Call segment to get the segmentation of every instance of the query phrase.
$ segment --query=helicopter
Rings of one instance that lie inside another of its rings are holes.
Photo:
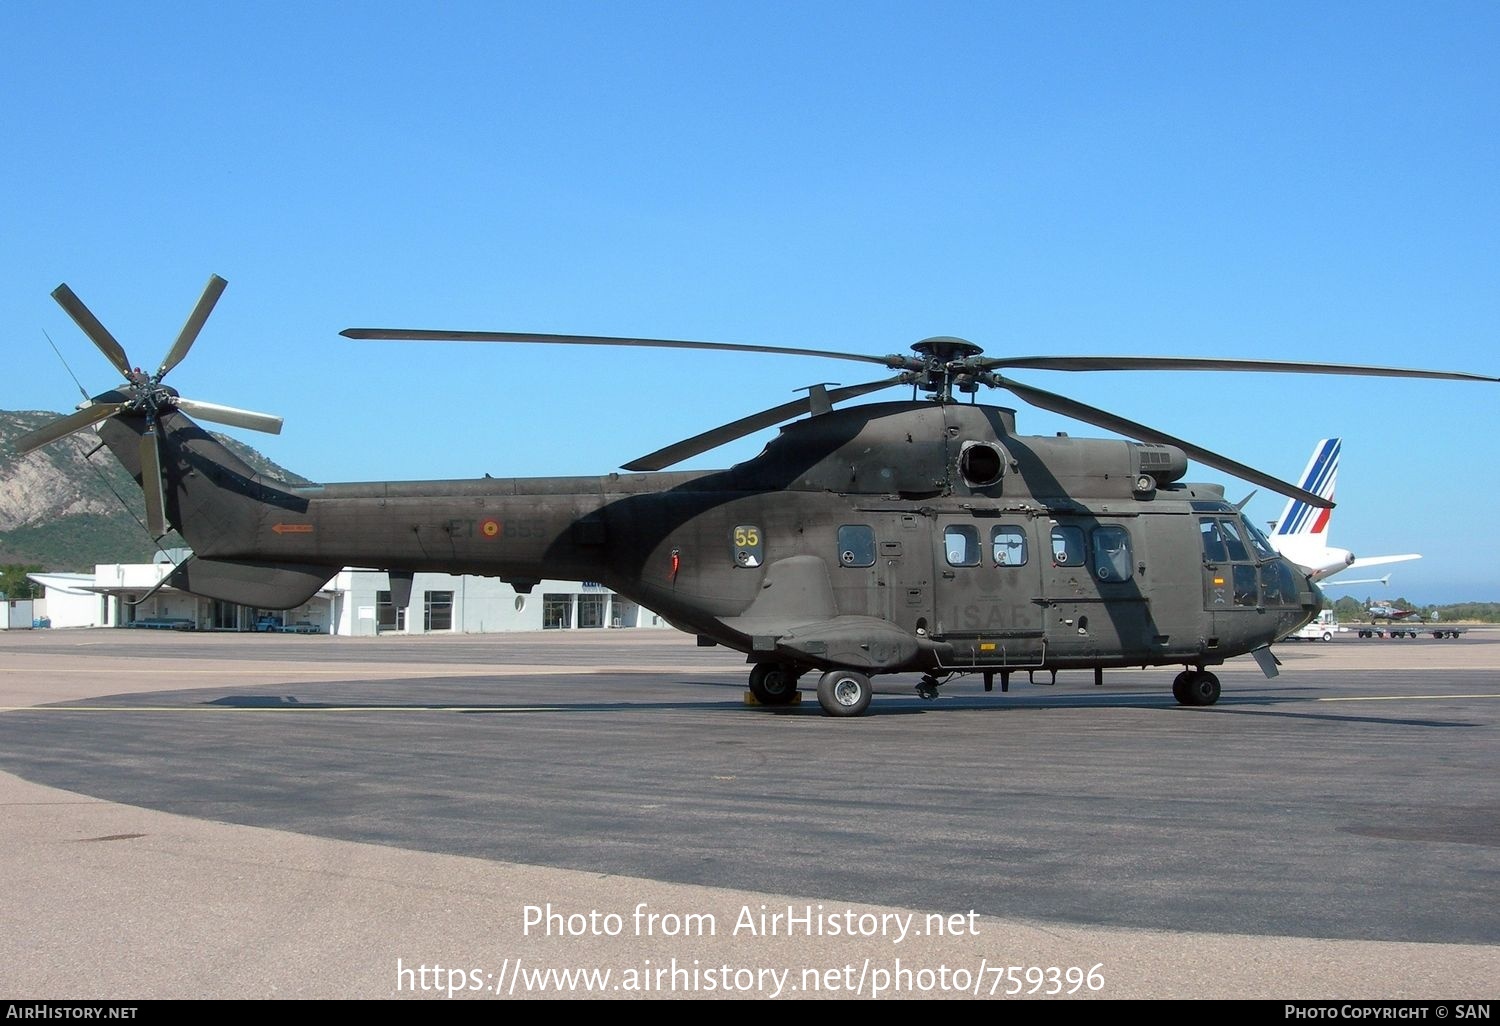
[[[158,539],[175,527],[193,551],[163,582],[200,596],[269,609],[292,609],[347,565],[386,569],[395,605],[408,604],[414,572],[493,575],[524,593],[544,579],[599,581],[699,639],[746,654],[749,693],[764,707],[794,704],[810,674],[823,712],[841,718],[867,713],[877,675],[921,673],[916,693],[930,699],[952,679],[974,674],[1008,692],[1011,678],[1092,669],[1096,686],[1109,668],[1181,666],[1171,692],[1183,706],[1212,706],[1222,691],[1212,667],[1249,653],[1268,677],[1279,672],[1269,645],[1314,619],[1323,600],[1307,569],[1280,555],[1218,485],[1186,481],[1189,458],[1316,507],[1331,508],[1329,499],[1179,438],[1008,376],[1010,371],[1252,371],[1500,381],[1463,372],[1213,358],[1048,356],[988,357],[970,340],[937,335],[887,355],[721,342],[503,332],[352,328],[341,334],[355,340],[657,347],[827,358],[878,365],[886,376],[849,387],[810,386],[805,396],[675,442],[600,476],[287,485],[260,474],[229,452],[192,418],[277,433],[281,417],[185,398],[162,380],[188,353],[227,283],[215,274],[155,373],[132,366],[122,346],[65,283],[52,296],[126,380],[17,441],[22,454],[91,426],[145,492],[148,531]],[[978,403],[980,389],[1005,391],[1025,403],[1124,436],[1119,440],[1019,434],[1015,409]],[[777,424],[781,430],[757,456],[721,470],[678,471],[674,464]],[[837,406],[894,386],[911,389],[910,399]]]

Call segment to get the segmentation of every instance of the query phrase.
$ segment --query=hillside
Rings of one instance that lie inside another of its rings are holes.
[[[0,564],[39,565],[51,571],[90,571],[96,563],[149,562],[157,549],[144,528],[144,504],[140,489],[90,430],[53,443],[24,457],[16,454],[14,440],[62,414],[42,411],[0,411]],[[228,436],[214,433],[216,439],[257,470],[287,484],[312,483],[268,460],[257,451]],[[168,548],[186,544],[173,532],[161,543]]]

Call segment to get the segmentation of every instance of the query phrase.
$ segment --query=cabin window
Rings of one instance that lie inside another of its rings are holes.
[[[865,525],[843,525],[838,530],[839,564],[845,567],[869,567],[874,565],[876,557],[876,546],[873,528]]]
[[[1028,546],[1025,532],[1022,527],[1011,525],[1003,525],[991,528],[992,561],[998,566],[1022,566],[1028,562]]]
[[[1093,530],[1092,537],[1095,574],[1100,581],[1129,581],[1132,576],[1132,559],[1128,534],[1122,526],[1104,526]]]
[[[735,565],[741,567],[756,568],[763,564],[763,534],[757,525],[738,525],[732,530],[732,548]]]
[[[1081,566],[1084,561],[1085,547],[1083,530],[1079,527],[1067,525],[1054,525],[1051,532],[1051,543],[1053,564],[1057,566]]]
[[[447,631],[452,629],[453,591],[426,591],[424,595],[424,631]]]
[[[981,555],[978,529],[971,525],[951,525],[944,530],[944,545],[947,562],[956,567],[980,565]]]

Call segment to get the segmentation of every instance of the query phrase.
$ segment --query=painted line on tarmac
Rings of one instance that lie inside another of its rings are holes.
[[[1315,699],[1321,702],[1369,702],[1392,701],[1419,701],[1469,699],[1489,699],[1500,698],[1500,694],[1463,694],[1459,695],[1413,695],[1383,696],[1349,697],[1328,697]]]
[[[567,711],[568,707],[434,706],[332,706],[291,704],[275,706],[211,707],[189,706],[50,706],[0,707],[0,713],[25,712],[88,713],[191,713],[214,714],[276,713],[296,712],[301,713],[424,712],[459,713],[534,713]]]

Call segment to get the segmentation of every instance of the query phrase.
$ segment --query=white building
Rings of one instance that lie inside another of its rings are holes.
[[[51,627],[93,627],[104,623],[106,598],[94,588],[97,575],[70,573],[31,573],[27,578],[43,588],[41,597],[35,600],[35,619],[49,621]]]
[[[598,584],[543,580],[525,595],[493,578],[429,573],[415,573],[407,606],[397,606],[385,571],[343,569],[304,605],[285,611],[264,610],[200,597],[160,584],[176,565],[163,558],[152,564],[99,564],[93,575],[36,573],[27,576],[45,589],[37,615],[50,617],[53,627],[131,626],[247,632],[273,624],[278,629],[351,636],[384,633],[484,633],[512,631],[669,627],[663,618]],[[173,552],[178,561],[186,554]]]
[[[659,628],[669,626],[662,618],[599,584],[543,580],[525,595],[494,578],[427,573],[414,574],[409,606],[396,607],[386,573],[378,571],[344,569],[309,605],[314,607],[328,595],[326,622],[333,625],[330,634],[361,635],[395,632],[412,634],[437,632],[480,633],[558,629]],[[301,609],[287,612],[287,624],[303,619]],[[313,608],[307,618],[315,618],[321,610]]]

